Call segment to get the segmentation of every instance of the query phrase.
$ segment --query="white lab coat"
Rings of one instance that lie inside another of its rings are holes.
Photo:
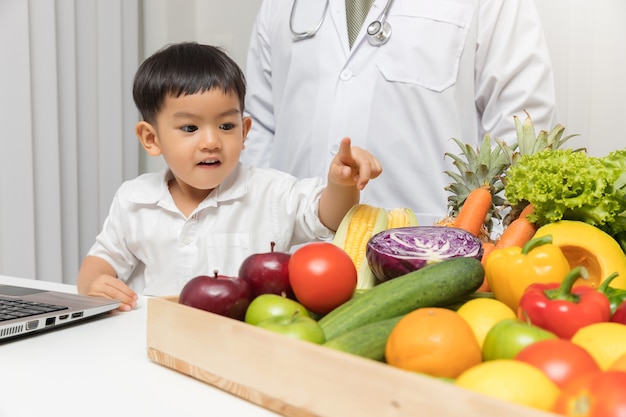
[[[383,167],[383,175],[368,184],[362,195],[362,202],[383,207],[409,207],[415,211],[421,224],[431,224],[445,215],[448,192],[443,188],[452,181],[443,171],[454,170],[451,159],[443,157],[446,152],[461,153],[452,137],[476,146],[487,132],[510,143],[516,139],[513,114],[525,120],[524,108],[528,111],[537,129],[551,129],[556,123],[555,94],[552,68],[538,14],[532,0],[394,0],[387,19],[392,28],[391,40],[379,47],[371,46],[366,39],[365,26],[377,19],[387,0],[376,0],[351,51],[348,46],[344,0],[331,0],[327,15],[318,32],[310,39],[294,42],[288,26],[293,2],[289,0],[264,0],[253,29],[246,70],[248,89],[245,111],[254,119],[242,157],[245,162],[280,169],[300,177],[319,176],[326,178],[329,164],[337,150],[340,139],[349,135],[353,144],[367,149],[378,157]],[[325,0],[299,0],[294,14],[293,29],[300,32],[314,28],[323,13]]]

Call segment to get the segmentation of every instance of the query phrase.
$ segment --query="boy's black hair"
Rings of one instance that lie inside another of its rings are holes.
[[[133,85],[133,99],[143,119],[153,125],[166,97],[170,95],[175,97],[203,92],[219,88],[225,93],[235,92],[239,99],[242,114],[244,110],[244,100],[246,89],[245,77],[241,69],[227,54],[217,47],[190,42],[184,42],[167,46],[153,54],[142,63],[135,74]]]

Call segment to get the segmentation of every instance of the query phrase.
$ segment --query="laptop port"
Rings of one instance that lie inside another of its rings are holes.
[[[50,317],[46,319],[45,326],[50,326],[55,324],[55,317]]]
[[[38,327],[39,321],[38,320],[34,320],[26,323],[26,330],[33,330],[37,328]]]
[[[59,318],[59,320],[65,320],[70,316],[67,314],[63,314],[65,315],[61,315],[57,318]]]
[[[73,318],[71,319],[79,318],[83,316],[83,312],[76,312],[72,313],[71,317]]]

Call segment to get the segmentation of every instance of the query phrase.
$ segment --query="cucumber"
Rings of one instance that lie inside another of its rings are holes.
[[[323,346],[348,353],[379,361],[384,361],[386,341],[393,328],[404,315],[368,324],[349,331],[325,342]]]
[[[422,307],[436,307],[448,305],[476,291],[484,281],[484,270],[480,262],[474,258],[458,257],[435,263],[420,269],[384,282],[353,298],[334,309],[318,321],[324,331],[327,340],[331,340],[349,331],[368,324],[403,315]]]

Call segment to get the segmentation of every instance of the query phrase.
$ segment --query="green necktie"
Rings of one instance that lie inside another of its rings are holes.
[[[346,10],[349,45],[351,49],[356,38],[374,0],[346,0]]]

